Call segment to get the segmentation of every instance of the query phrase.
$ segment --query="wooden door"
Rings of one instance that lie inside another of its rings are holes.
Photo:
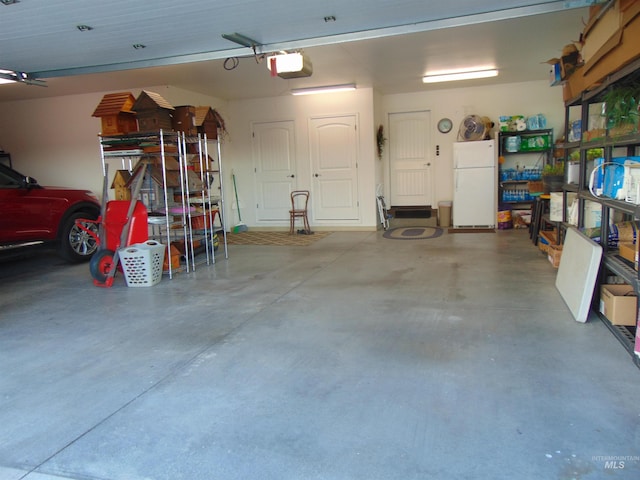
[[[256,221],[275,221],[288,220],[290,205],[290,192],[296,188],[296,171],[294,125],[294,121],[282,121],[278,122],[254,123],[252,127],[252,151],[255,176],[256,206]]]
[[[359,220],[358,187],[358,146],[357,119],[355,115],[331,117],[312,118],[309,123],[312,184],[311,203],[313,220]]]

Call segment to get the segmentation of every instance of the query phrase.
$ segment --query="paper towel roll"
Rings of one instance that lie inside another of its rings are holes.
[[[522,122],[518,122],[516,125],[516,130],[518,131],[522,131],[526,130],[527,126],[526,123]]]

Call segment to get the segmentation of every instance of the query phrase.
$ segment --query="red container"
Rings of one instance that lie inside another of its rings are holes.
[[[116,200],[107,202],[105,217],[102,222],[104,227],[106,242],[103,248],[114,251],[122,247],[131,245],[137,243],[142,243],[148,241],[148,232],[147,211],[146,206],[138,200],[132,214],[131,223],[127,238],[124,245],[120,245],[120,238],[124,227],[127,221],[127,215],[130,205],[130,201],[124,200]]]

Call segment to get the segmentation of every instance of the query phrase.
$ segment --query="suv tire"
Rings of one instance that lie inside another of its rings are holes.
[[[98,249],[98,243],[95,238],[78,227],[75,223],[77,219],[85,218],[86,219],[93,219],[95,216],[86,212],[77,212],[70,215],[64,222],[60,231],[58,252],[61,257],[70,262],[77,263],[89,260]],[[94,232],[97,237],[98,229],[98,225],[93,222],[85,222],[85,227]]]

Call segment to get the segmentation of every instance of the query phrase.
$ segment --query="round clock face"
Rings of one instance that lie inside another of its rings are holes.
[[[437,127],[440,132],[443,133],[448,133],[452,128],[452,122],[450,119],[446,118],[442,118],[438,123]]]

